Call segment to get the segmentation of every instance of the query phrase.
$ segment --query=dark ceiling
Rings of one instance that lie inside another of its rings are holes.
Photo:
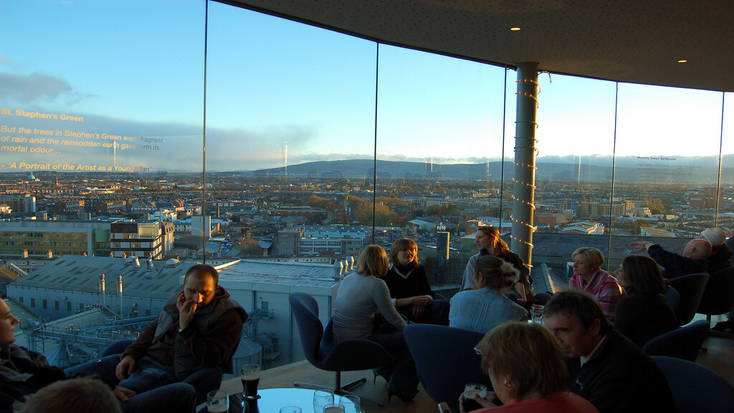
[[[616,81],[734,92],[734,77],[731,72],[734,65],[734,0],[584,0],[242,0],[219,0],[223,2],[295,20],[381,42],[514,68],[518,63],[530,61],[538,62],[541,70]],[[520,31],[509,31],[512,26],[521,27]],[[687,59],[688,63],[676,63],[680,59]]]

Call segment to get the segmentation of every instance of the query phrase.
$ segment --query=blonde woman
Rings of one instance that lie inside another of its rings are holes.
[[[528,317],[527,310],[507,297],[505,293],[510,290],[517,281],[520,272],[512,265],[500,258],[489,255],[480,256],[476,263],[476,270],[472,283],[472,290],[459,291],[450,301],[449,326],[484,333],[505,321],[512,320],[520,320]]]
[[[387,285],[382,279],[388,271],[387,254],[381,246],[369,245],[362,250],[357,263],[356,272],[349,274],[341,281],[336,295],[334,315],[332,321],[334,336],[339,341],[348,339],[365,338],[377,342],[386,348],[397,361],[388,380],[387,388],[390,395],[394,394],[406,402],[412,400],[417,392],[418,379],[414,363],[402,334],[406,323],[392,303]],[[374,319],[378,313],[394,328],[395,332],[378,333],[374,332]]]

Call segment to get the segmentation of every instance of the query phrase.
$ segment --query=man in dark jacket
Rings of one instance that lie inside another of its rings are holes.
[[[218,274],[215,268],[201,264],[190,267],[185,276],[183,291],[170,299],[166,304],[156,320],[148,326],[135,342],[126,348],[121,359],[114,369],[120,386],[139,392],[175,381],[181,381],[199,369],[220,367],[224,373],[232,373],[232,357],[239,343],[243,325],[247,318],[245,310],[235,301],[231,299],[228,292],[218,284]]]
[[[15,340],[14,329],[19,321],[11,312],[7,304],[0,298],[0,413],[11,413],[14,405],[24,402],[26,397],[51,384],[70,376],[83,375],[83,371],[73,368],[65,371],[55,366],[51,366],[43,355],[13,344]],[[115,379],[104,380],[120,401],[123,412],[175,411],[183,413],[194,412],[196,390],[191,385],[183,383],[172,383],[141,394],[136,394],[117,385]]]
[[[709,271],[709,264],[708,260],[712,252],[711,246],[708,241],[701,239],[695,239],[688,242],[681,255],[665,250],[658,244],[654,244],[650,242],[636,241],[631,242],[630,246],[640,251],[646,250],[649,256],[655,260],[664,269],[662,275],[667,279],[672,279],[681,276],[701,272],[705,272]]]
[[[545,324],[559,340],[562,353],[566,359],[572,381],[571,390],[591,402],[601,413],[628,412],[674,411],[672,395],[665,378],[652,359],[645,354],[633,343],[618,333],[608,324],[601,307],[594,297],[584,291],[565,291],[554,295],[544,308],[544,318]]]

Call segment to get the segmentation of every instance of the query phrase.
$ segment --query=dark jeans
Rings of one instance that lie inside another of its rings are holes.
[[[417,393],[417,387],[419,382],[414,361],[407,345],[401,332],[395,332],[391,333],[386,333],[376,334],[367,338],[367,339],[381,344],[396,360],[393,370],[387,385],[388,392],[395,393],[407,396],[411,396]]]
[[[143,357],[136,362],[135,371],[131,376],[117,384],[135,391],[136,395],[121,403],[123,412],[135,413],[154,412],[158,413],[169,412],[194,412],[196,400],[196,389],[188,383],[173,383],[173,373],[172,368],[167,368],[147,357]],[[65,369],[66,377],[85,376],[95,376],[115,380],[115,368],[121,359],[121,355],[116,354]]]

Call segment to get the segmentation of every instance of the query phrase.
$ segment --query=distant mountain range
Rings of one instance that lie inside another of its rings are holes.
[[[718,157],[617,157],[616,162],[615,181],[620,184],[630,183],[715,185],[717,181]],[[502,175],[502,161],[496,160],[478,164],[433,164],[426,162],[414,162],[377,160],[377,178],[393,178],[416,179],[425,178],[451,180],[499,180]],[[569,157],[540,158],[536,163],[537,169],[536,180],[543,181],[578,183],[599,183],[610,182],[612,176],[611,157]],[[373,174],[373,159],[349,159],[345,160],[310,162],[288,166],[286,173],[290,176],[330,178],[370,179]],[[723,160],[722,183],[727,184],[734,183],[734,155],[725,155]],[[285,167],[240,172],[247,175],[262,176],[285,176]],[[504,181],[512,180],[514,173],[514,166],[512,160],[506,159],[504,163]]]

